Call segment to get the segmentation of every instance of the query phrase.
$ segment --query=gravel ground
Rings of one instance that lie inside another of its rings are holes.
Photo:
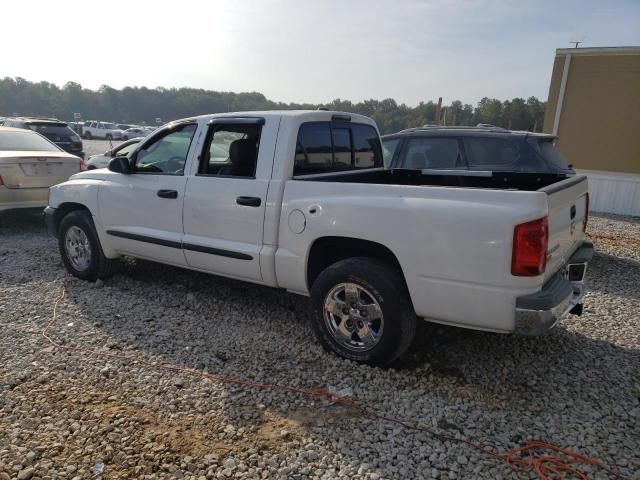
[[[287,293],[141,261],[128,261],[114,277],[95,285],[70,278],[69,297],[60,304],[58,318],[50,332],[58,342],[197,369],[243,379],[305,387],[351,387],[355,399],[373,409],[453,435],[472,439],[497,448],[514,448],[529,439],[541,439],[594,456],[632,478],[640,478],[640,219],[593,216],[588,228],[598,250],[590,269],[584,316],[566,318],[547,337],[521,338],[423,324],[410,354],[394,369],[383,370],[354,364],[322,352],[309,332],[305,299]],[[64,352],[54,348],[41,336],[65,279],[55,240],[47,236],[41,217],[24,215],[0,216],[0,448],[0,479],[91,478],[95,463],[104,462],[103,478],[356,478],[360,479],[405,478],[535,478],[526,474],[514,474],[503,464],[458,443],[442,442],[421,433],[367,417],[350,408],[271,390],[254,390],[116,360]],[[610,478],[605,473],[587,470],[594,479]]]
[[[112,148],[112,146],[116,146],[123,142],[115,140],[112,142],[101,140],[89,140],[83,139],[83,145],[86,159],[93,155],[101,154]]]

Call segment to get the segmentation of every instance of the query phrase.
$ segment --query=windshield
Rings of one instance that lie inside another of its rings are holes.
[[[25,130],[24,132],[4,131],[0,131],[0,150],[7,151],[41,151],[58,152],[62,150],[43,137],[37,134]]]

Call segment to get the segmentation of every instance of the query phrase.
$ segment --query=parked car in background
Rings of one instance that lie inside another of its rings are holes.
[[[145,129],[142,127],[134,127],[123,131],[123,140],[128,140],[132,138],[145,137],[150,133],[150,132]]]
[[[123,137],[123,131],[117,128],[115,124],[107,122],[98,121],[94,121],[89,124],[85,124],[83,128],[83,135],[85,139],[92,139],[121,140]]]
[[[83,170],[84,164],[82,159],[63,150],[43,136],[29,129],[0,126],[0,211],[21,208],[44,208],[47,204],[49,186],[66,181],[70,176]]]
[[[64,150],[80,157],[84,159],[83,145],[82,140],[79,135],[64,122],[54,119],[20,118],[8,118],[4,121],[3,126],[16,128],[27,129],[37,132],[51,141]]]
[[[102,154],[90,156],[86,164],[88,170],[103,168],[107,167],[108,164],[111,159],[117,156],[127,156],[143,138],[139,137],[138,138],[134,138],[124,142],[109,150]]]
[[[553,142],[556,137],[546,134],[508,130],[488,125],[480,125],[476,127],[447,127],[429,126],[409,129],[382,137],[385,162],[386,167],[419,170],[468,170],[480,175],[489,175],[494,172],[545,173],[567,175],[575,175],[573,168],[554,147]]]
[[[146,130],[147,134],[149,134],[157,130],[157,127],[147,126],[143,126],[144,130]]]
[[[283,289],[311,297],[313,330],[322,346],[347,359],[376,365],[389,365],[407,350],[415,335],[417,318],[484,331],[533,335],[545,334],[565,313],[581,313],[585,273],[594,249],[585,236],[588,207],[587,177],[515,172],[476,177],[469,171],[444,172],[384,169],[380,140],[374,120],[360,115],[326,111],[271,111],[208,115],[171,122],[140,142],[128,156],[114,157],[106,169],[83,172],[50,189],[49,205],[45,211],[49,231],[56,236],[64,265],[72,275],[92,282],[112,271],[114,258],[132,256]]]

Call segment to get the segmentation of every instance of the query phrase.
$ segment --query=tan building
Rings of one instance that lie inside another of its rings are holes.
[[[544,131],[558,136],[556,146],[579,173],[584,173],[589,177],[591,210],[597,211],[640,216],[640,47],[607,47],[603,48],[579,48],[557,49],[554,63],[544,124]]]

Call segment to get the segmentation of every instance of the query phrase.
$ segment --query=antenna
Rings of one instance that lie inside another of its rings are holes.
[[[584,42],[585,37],[583,36],[575,36],[570,38],[569,43],[573,43],[574,44],[574,48],[578,48],[578,46],[579,44]]]

